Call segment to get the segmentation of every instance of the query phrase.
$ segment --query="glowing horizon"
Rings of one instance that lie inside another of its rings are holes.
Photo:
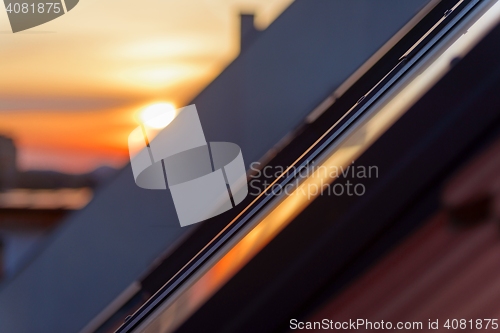
[[[5,11],[0,11],[0,39],[3,46],[0,51],[0,133],[13,137],[19,150],[19,167],[23,169],[43,168],[72,172],[84,172],[103,164],[118,166],[127,162],[127,135],[136,125],[135,115],[143,106],[160,101],[167,101],[177,106],[185,105],[207,84],[212,81],[239,53],[239,11],[255,11],[257,25],[262,28],[269,24],[290,4],[291,0],[191,0],[182,2],[167,0],[160,2],[149,0],[139,2],[130,0],[82,0],[70,13],[43,25],[17,34],[7,33],[10,29]]]

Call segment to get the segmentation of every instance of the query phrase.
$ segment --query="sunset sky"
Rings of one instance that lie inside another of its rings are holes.
[[[0,8],[0,133],[14,138],[19,149],[18,166],[23,169],[52,169],[70,172],[85,172],[103,164],[119,167],[128,161],[127,136],[137,124],[137,111],[154,102],[169,102],[182,107],[236,57],[239,51],[239,12],[255,12],[257,16],[257,27],[264,30],[293,0],[80,0],[79,4],[71,11],[55,20],[29,30],[15,34],[11,32],[6,12]]]

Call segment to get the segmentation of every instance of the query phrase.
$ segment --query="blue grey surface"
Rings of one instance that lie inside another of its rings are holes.
[[[265,31],[213,82],[193,100],[198,109],[207,141],[234,142],[240,146],[247,166],[258,159],[291,130],[329,94],[379,48],[425,4],[426,0],[297,0]],[[74,215],[51,237],[44,250],[13,280],[0,288],[0,332],[5,333],[70,333],[79,331],[145,271],[177,238],[189,229],[179,227],[170,192],[145,190],[135,185],[131,170],[128,166],[116,178],[100,191],[88,207]]]
[[[158,255],[181,234],[187,230],[179,227],[172,201],[168,191],[155,191],[142,189],[136,186],[133,180],[131,169],[127,166],[111,184],[97,193],[95,199],[83,210],[73,215],[51,238],[47,243],[44,250],[13,280],[0,288],[0,332],[77,332],[100,311],[144,272]]]

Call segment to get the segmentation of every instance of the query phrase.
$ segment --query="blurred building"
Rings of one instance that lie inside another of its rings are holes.
[[[113,175],[115,170],[107,167],[100,168],[87,174],[66,174],[54,171],[30,170],[24,171],[18,170],[16,162],[17,152],[14,140],[5,136],[0,136],[0,241],[2,245],[1,256],[1,269],[3,278],[9,278],[15,275],[38,250],[38,247],[49,233],[55,228],[72,212],[79,210],[87,205],[91,201],[93,189],[100,183]]]
[[[17,153],[16,148],[12,139],[5,136],[0,135],[0,191],[14,186],[16,179],[17,170],[16,163],[16,159]]]

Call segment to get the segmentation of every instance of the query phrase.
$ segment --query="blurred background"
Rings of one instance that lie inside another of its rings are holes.
[[[15,34],[11,33],[6,11],[0,11],[0,28],[2,41],[0,90],[1,96],[0,132],[15,139],[18,154],[17,163],[20,170],[41,169],[78,173],[91,171],[102,165],[121,167],[127,158],[126,136],[136,124],[134,116],[140,108],[156,101],[167,101],[181,107],[188,102],[225,67],[238,55],[240,48],[240,12],[256,13],[255,24],[258,29],[264,29],[290,4],[291,0],[240,0],[148,1],[139,3],[132,1],[110,1],[102,2],[90,0],[78,3],[79,10],[36,28]]]
[[[54,227],[68,211],[80,209],[91,200],[93,189],[114,174],[128,162],[127,137],[138,124],[141,110],[152,104],[166,102],[178,107],[184,106],[225,68],[240,52],[240,12],[256,14],[248,17],[252,28],[255,17],[255,29],[264,29],[290,4],[291,0],[262,0],[122,1],[104,1],[87,0],[79,2],[77,10],[36,28],[15,34],[11,33],[6,11],[0,10],[0,37],[2,46],[0,50],[0,128],[0,220],[2,251],[2,276],[12,276],[22,265],[23,257],[44,233]]]

